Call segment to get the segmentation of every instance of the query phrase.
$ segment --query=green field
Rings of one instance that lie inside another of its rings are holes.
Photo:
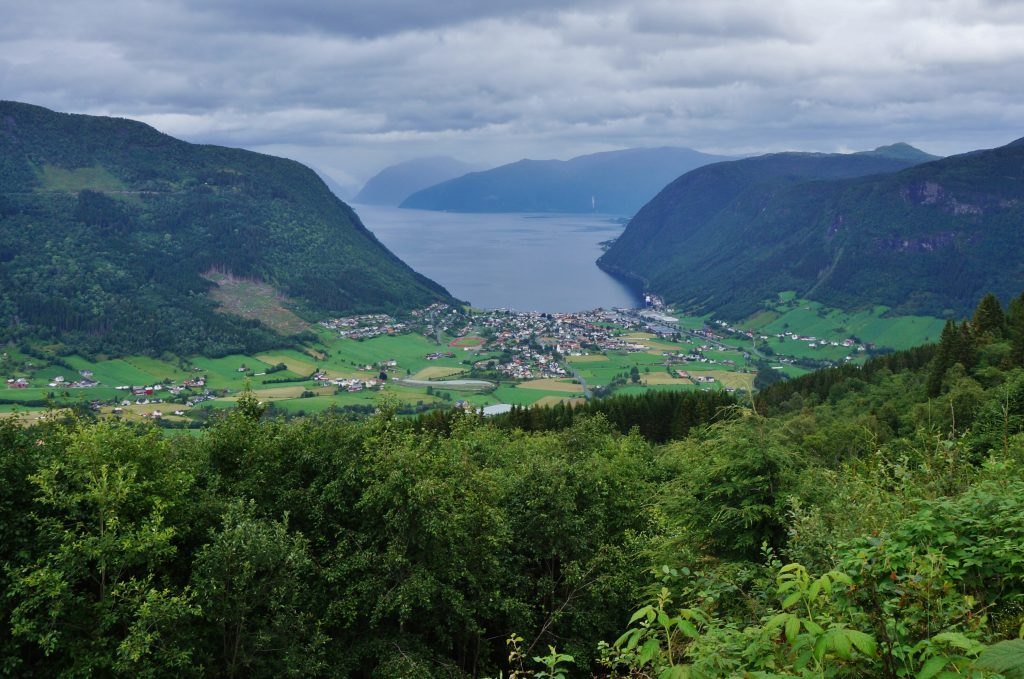
[[[508,384],[502,384],[491,394],[497,400],[494,402],[507,403],[515,405],[529,406],[541,399],[548,396],[566,397],[571,395],[564,392],[542,391],[543,390],[526,389]]]
[[[462,360],[480,360],[476,352],[446,347],[450,338],[442,337],[445,344],[439,345],[432,340],[417,334],[382,336],[364,340],[341,339],[333,332],[325,331],[320,333],[321,341],[315,348],[327,355],[318,363],[323,367],[341,372],[355,370],[356,366],[371,365],[387,360],[396,360],[398,372],[402,375],[415,373],[423,368],[431,366],[468,368]],[[444,358],[428,361],[425,357],[428,353],[453,351],[455,359]]]
[[[644,352],[627,353],[613,352],[607,352],[608,361],[598,362],[589,361],[575,362],[571,358],[567,360],[576,370],[589,386],[605,386],[618,376],[628,379],[631,368],[636,366],[641,373],[647,368],[651,371],[664,371],[664,357]]]
[[[855,312],[847,312],[828,308],[816,302],[794,299],[780,304],[773,308],[778,317],[771,318],[771,314],[757,314],[738,326],[753,329],[769,335],[787,332],[796,332],[803,335],[839,340],[849,337],[856,337],[865,342],[888,348],[899,350],[938,340],[945,321],[939,318],[918,316],[885,317],[888,307],[877,306],[872,309]]]

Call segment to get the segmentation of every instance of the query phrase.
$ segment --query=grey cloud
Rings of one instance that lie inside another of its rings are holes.
[[[858,149],[903,139],[940,154],[1007,142],[1022,135],[1024,96],[1017,85],[1024,60],[1024,11],[1020,3],[980,0],[878,2],[793,0],[754,3],[735,0],[628,0],[422,3],[360,0],[328,6],[316,1],[68,0],[15,7],[0,27],[0,95],[60,109],[135,117],[190,140],[276,150],[324,169],[346,183],[358,183],[386,164],[417,155],[444,153],[487,164],[527,157],[560,157],[631,145],[678,144],[719,152]]]
[[[558,11],[573,7],[594,8],[610,4],[602,0],[576,0],[556,2],[549,0],[446,0],[442,2],[424,2],[416,0],[348,0],[331,4],[322,0],[296,0],[286,3],[275,0],[225,0],[215,3],[193,0],[186,0],[185,5],[197,11],[207,11],[230,23],[236,29],[269,32],[311,31],[362,37],[376,37],[408,30],[427,30],[495,17],[531,17],[540,20]]]

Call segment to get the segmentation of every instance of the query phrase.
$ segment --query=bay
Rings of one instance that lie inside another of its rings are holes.
[[[364,205],[353,205],[361,220],[385,246],[415,270],[441,284],[456,297],[480,308],[505,308],[518,311],[571,312],[604,307],[635,307],[639,299],[628,287],[599,269],[594,261],[603,253],[599,243],[620,236],[624,227],[614,216],[602,215],[449,213]]]

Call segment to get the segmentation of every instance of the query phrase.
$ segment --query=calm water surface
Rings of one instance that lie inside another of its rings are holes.
[[[636,305],[637,299],[628,288],[599,269],[594,262],[603,253],[598,243],[619,236],[624,226],[603,215],[463,214],[356,205],[354,208],[364,223],[382,243],[414,269],[446,287],[454,296],[481,308],[508,308],[520,311],[566,312],[613,306],[628,307]]]

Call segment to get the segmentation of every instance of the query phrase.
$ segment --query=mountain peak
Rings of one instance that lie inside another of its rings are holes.
[[[927,162],[940,159],[940,157],[930,154],[904,142],[899,142],[891,144],[880,146],[871,151],[863,152],[865,155],[869,155],[889,158],[910,161],[917,163]]]

